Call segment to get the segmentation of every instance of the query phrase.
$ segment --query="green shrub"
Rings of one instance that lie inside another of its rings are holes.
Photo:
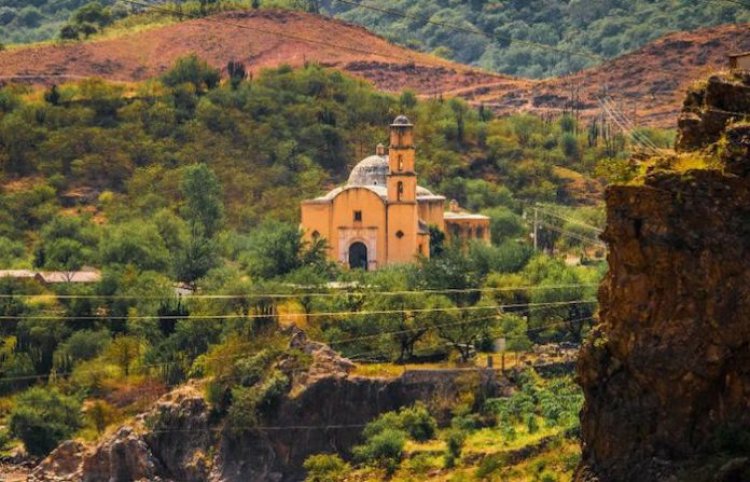
[[[552,472],[548,471],[544,471],[539,477],[539,481],[542,482],[556,482],[559,480],[557,476]]]
[[[422,402],[417,402],[413,407],[405,407],[396,412],[388,412],[380,416],[368,424],[363,432],[364,438],[370,438],[387,429],[399,430],[405,432],[411,439],[422,442],[434,438],[437,427],[436,421],[429,413],[426,406]]]
[[[303,464],[304,469],[308,472],[304,482],[336,482],[342,480],[351,469],[350,465],[341,459],[338,455],[332,454],[316,454],[308,457]]]
[[[12,435],[22,440],[28,452],[33,455],[42,456],[47,454],[55,448],[58,444],[72,436],[75,431],[81,427],[81,404],[76,399],[62,394],[56,389],[33,388],[18,396],[17,402],[10,415],[10,430]]]
[[[289,390],[289,380],[282,372],[275,371],[262,382],[250,387],[237,387],[232,390],[232,402],[228,412],[228,426],[235,430],[244,430],[257,425],[259,416],[273,408],[281,397]]]
[[[491,479],[489,478],[507,464],[503,455],[492,455],[483,459],[475,473],[477,479],[482,480]]]
[[[533,434],[538,432],[540,427],[539,428],[539,423],[536,416],[534,414],[530,414],[527,416],[526,423],[527,429],[529,434]]]
[[[365,444],[354,447],[353,452],[357,460],[363,463],[385,469],[388,474],[393,474],[398,467],[401,461],[407,436],[403,431],[391,428],[387,428],[367,438]]]
[[[458,429],[451,429],[446,434],[446,452],[444,456],[445,464],[446,469],[454,467],[456,462],[460,457],[466,437],[466,432]]]
[[[435,419],[429,413],[426,406],[422,402],[417,402],[413,407],[403,408],[399,411],[398,415],[401,428],[408,433],[409,437],[414,440],[422,442],[434,438],[437,426]]]

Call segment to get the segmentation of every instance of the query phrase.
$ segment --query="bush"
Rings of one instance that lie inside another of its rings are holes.
[[[387,428],[367,438],[366,443],[362,445],[354,447],[353,452],[358,461],[385,469],[388,474],[393,474],[398,467],[402,458],[406,439],[406,433],[400,430],[391,428]]]
[[[81,426],[81,403],[74,398],[63,395],[56,389],[32,388],[18,397],[17,403],[10,415],[10,433],[21,440],[31,455],[44,456],[54,449],[60,443],[73,435]]]
[[[446,452],[444,458],[446,468],[453,468],[456,462],[460,457],[466,437],[466,432],[456,429],[452,429],[447,432],[446,437]]]
[[[258,423],[259,415],[266,413],[273,408],[281,397],[289,390],[289,380],[282,372],[274,371],[264,380],[250,387],[237,387],[232,390],[232,402],[228,412],[228,425],[234,429],[241,431],[253,427]]]
[[[484,458],[475,472],[476,479],[483,480],[491,479],[494,474],[506,465],[506,462],[503,455],[493,455]]]
[[[363,432],[364,438],[370,438],[382,432],[387,429],[392,429],[405,432],[409,438],[422,442],[434,438],[437,427],[436,421],[429,413],[425,405],[418,401],[413,407],[405,407],[397,412],[388,412],[379,416],[378,418],[369,423]]]
[[[351,469],[350,465],[341,459],[338,455],[332,454],[318,454],[307,457],[303,465],[304,469],[308,472],[304,482],[334,482],[342,480]]]
[[[422,402],[417,402],[413,407],[401,409],[398,415],[400,426],[411,438],[417,441],[423,442],[434,438],[437,426],[435,419],[429,413],[426,406]]]
[[[162,81],[166,86],[175,87],[184,84],[191,84],[197,92],[203,92],[214,88],[220,83],[220,71],[211,67],[204,61],[200,60],[195,53],[191,55],[178,59],[174,67],[162,76]]]
[[[99,434],[103,433],[107,426],[115,422],[118,417],[117,409],[105,401],[101,400],[96,400],[86,411],[86,416],[89,422],[92,424]]]

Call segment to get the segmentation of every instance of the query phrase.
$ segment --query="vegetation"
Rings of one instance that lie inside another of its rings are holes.
[[[437,430],[433,436],[419,441],[412,439],[399,423],[403,413],[409,409],[387,413],[370,423],[363,433],[364,444],[355,448],[355,459],[348,475],[352,480],[381,480],[389,476],[393,480],[412,480],[429,475],[432,480],[479,480],[542,481],[569,480],[579,459],[579,448],[575,434],[578,424],[578,415],[582,402],[582,396],[571,379],[566,377],[543,380],[531,371],[519,372],[518,392],[509,398],[488,399],[476,409],[469,409],[460,401],[454,401],[452,418]],[[321,454],[309,457],[305,465],[309,480],[343,480],[336,470],[344,462],[334,456]],[[328,473],[332,474],[330,479],[321,478]]]
[[[729,2],[708,2],[697,4],[686,0],[672,1],[572,0],[561,2],[549,0],[518,1],[474,0],[470,2],[409,0],[392,0],[361,4],[331,0],[177,0],[159,5],[161,10],[143,13],[144,8],[112,0],[36,0],[31,4],[18,0],[5,0],[0,8],[0,40],[7,44],[56,38],[75,39],[87,37],[132,13],[140,14],[119,23],[125,28],[156,21],[171,22],[197,15],[206,15],[218,9],[274,7],[291,8],[338,17],[364,26],[396,43],[437,54],[457,61],[513,75],[536,78],[566,74],[633,50],[669,32],[688,31],[705,26],[750,21],[750,15],[742,5]],[[161,9],[173,10],[175,15],[165,15]]]
[[[0,89],[0,253],[4,268],[56,269],[68,274],[88,266],[102,269],[101,282],[44,284],[32,279],[0,278],[0,316],[7,318],[0,331],[0,393],[11,397],[10,434],[45,454],[61,439],[74,435],[91,438],[144,409],[170,387],[192,378],[207,378],[206,394],[217,417],[226,417],[235,431],[249,430],[263,422],[293,385],[279,366],[307,367],[309,356],[288,349],[279,327],[293,321],[354,359],[407,362],[459,360],[463,364],[504,336],[510,350],[527,350],[533,342],[581,339],[595,314],[594,289],[602,270],[595,249],[588,245],[602,221],[599,207],[582,207],[554,171],[559,164],[589,176],[600,162],[625,156],[625,150],[611,151],[568,116],[545,120],[527,116],[495,119],[456,100],[417,101],[412,95],[388,96],[339,73],[312,65],[296,70],[285,67],[222,83],[217,72],[195,57],[187,57],[157,80],[125,87],[94,80],[56,86],[43,91],[13,85]],[[353,163],[388,135],[384,127],[401,111],[415,120],[419,145],[418,168],[422,183],[492,217],[493,245],[453,245],[445,241],[431,259],[375,272],[347,271],[325,259],[325,240],[307,244],[298,229],[298,202],[342,181]],[[424,407],[416,406],[379,422],[389,426],[364,442],[359,459],[383,470],[397,470],[408,444],[429,443],[438,431]],[[550,201],[538,214],[545,222],[534,253],[526,202]],[[578,253],[585,264],[570,267],[562,257]],[[37,408],[53,401],[70,415]],[[174,288],[196,290],[197,296],[178,297]],[[574,139],[577,150],[561,148],[564,136]],[[330,459],[317,465],[321,471],[336,470]]]
[[[67,439],[81,426],[80,409],[80,403],[73,398],[65,396],[56,390],[47,390],[40,388],[32,388],[19,396],[18,400],[10,415],[10,430],[12,434],[22,440],[27,450],[34,455],[45,455],[63,441]]]
[[[671,32],[693,30],[700,27],[728,23],[748,22],[750,15],[741,5],[717,3],[696,4],[687,0],[673,1],[570,0],[563,2],[549,0],[513,1],[477,0],[471,2],[395,0],[377,2],[377,8],[367,8],[376,4],[365,2],[366,7],[332,0],[323,4],[325,9],[346,20],[364,25],[398,43],[438,54],[454,60],[513,75],[533,78],[563,75],[623,54]],[[389,11],[405,12],[407,17],[392,15]],[[554,46],[554,49],[539,47],[538,44]]]

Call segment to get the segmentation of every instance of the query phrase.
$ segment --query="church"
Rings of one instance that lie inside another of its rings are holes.
[[[449,202],[449,211],[445,211],[446,198],[418,185],[415,164],[414,126],[406,116],[400,115],[390,125],[390,144],[387,150],[383,145],[378,145],[375,154],[360,161],[353,169],[345,185],[334,189],[323,196],[301,203],[301,226],[306,239],[324,238],[328,245],[330,259],[353,269],[375,270],[383,266],[414,262],[419,256],[430,257],[430,225],[445,233],[448,242],[477,240],[490,243],[490,226],[488,217],[461,210],[455,201]]]

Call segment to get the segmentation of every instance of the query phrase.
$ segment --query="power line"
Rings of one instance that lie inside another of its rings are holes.
[[[618,109],[611,97],[608,96],[601,99],[608,107],[608,112],[619,119],[620,123],[624,124],[632,134],[635,137],[642,143],[652,150],[659,151],[659,147],[646,135],[636,131],[637,125],[626,116],[622,111]]]
[[[648,151],[650,151],[654,154],[659,154],[659,149],[653,145],[650,140],[646,140],[637,133],[630,127],[627,125],[627,121],[616,113],[611,105],[603,98],[599,98],[598,101],[599,105],[609,118],[613,120],[623,132],[626,135],[638,145]]]
[[[514,291],[528,291],[566,289],[580,287],[590,287],[598,285],[591,283],[589,284],[568,284],[545,286],[526,286],[442,289],[409,290],[387,291],[370,291],[366,289],[346,291],[342,291],[338,293],[324,292],[268,293],[223,294],[203,295],[184,295],[184,299],[188,300],[197,299],[216,299],[221,300],[244,299],[295,299],[304,297],[325,298],[331,298],[348,295],[353,296],[400,296],[434,294],[457,294]],[[161,296],[115,295],[94,295],[38,294],[0,294],[0,299],[43,299],[52,297],[63,300],[89,299],[122,300],[136,299],[163,300],[168,298]]]
[[[603,231],[602,229],[589,224],[582,221],[567,217],[562,216],[546,210],[540,208],[539,212],[546,215],[557,218],[564,221],[568,222],[572,224],[576,224],[581,226],[586,227],[599,233]]]
[[[73,370],[58,372],[52,372],[46,375],[31,375],[7,377],[0,377],[0,382],[36,380],[46,377],[70,376],[76,374],[87,374],[106,373],[110,369],[103,367],[77,371]],[[540,326],[536,328],[525,330],[523,335],[509,336],[504,337],[510,340],[522,339],[530,334],[546,330],[553,327],[566,325],[572,322],[586,321],[597,318],[594,316],[590,316],[572,320],[558,321]],[[371,339],[377,337],[406,333],[416,331],[412,330],[401,330],[387,331],[372,335],[367,335],[323,343],[329,346],[346,344]],[[426,326],[427,331],[454,326],[467,325],[494,318],[494,316],[480,318],[467,321]],[[247,352],[221,356],[203,356],[207,360],[232,360],[249,356]],[[162,362],[135,366],[137,370],[166,368],[170,362]],[[248,341],[237,345],[237,347],[246,347],[251,348],[257,345],[257,341]],[[232,379],[231,375],[223,379]],[[235,377],[241,377],[245,374],[240,374]]]
[[[540,224],[542,225],[547,229],[557,232],[562,235],[576,239],[580,241],[605,248],[607,248],[605,244],[599,240],[568,231],[540,220]]]
[[[170,315],[161,316],[157,315],[111,316],[85,316],[64,315],[60,316],[52,315],[22,315],[16,316],[6,315],[0,316],[0,320],[16,321],[21,320],[44,320],[53,321],[76,320],[106,320],[110,321],[121,320],[152,320],[156,319],[167,320],[179,320],[190,319],[195,320],[262,319],[283,317],[287,318],[292,317],[306,318],[324,317],[394,314],[407,312],[412,313],[425,313],[463,311],[469,311],[546,306],[552,306],[597,303],[597,300],[578,300],[574,301],[549,302],[541,303],[527,303],[500,305],[493,305],[462,307],[424,308],[388,310],[323,312],[304,314],[306,313],[244,314],[212,315],[192,315],[188,316]]]

